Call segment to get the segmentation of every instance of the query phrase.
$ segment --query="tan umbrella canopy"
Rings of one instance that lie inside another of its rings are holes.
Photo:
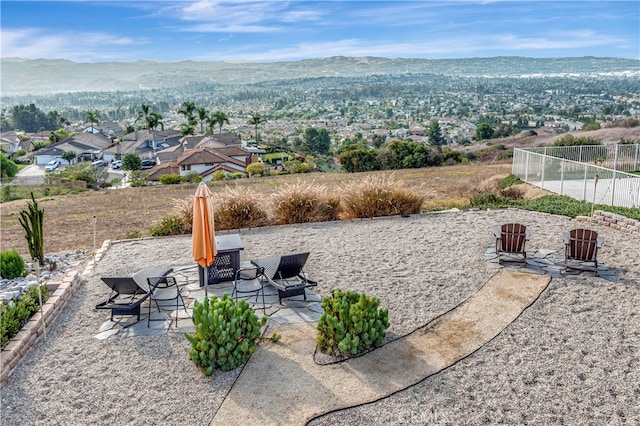
[[[192,251],[194,260],[206,271],[200,273],[200,286],[205,286],[208,280],[206,268],[214,263],[217,252],[215,237],[213,204],[211,198],[211,192],[205,183],[201,182],[198,186],[195,195],[193,209],[192,240]]]

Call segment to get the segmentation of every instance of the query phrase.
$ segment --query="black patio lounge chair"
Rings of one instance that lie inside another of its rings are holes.
[[[168,309],[168,304],[162,303],[160,302],[167,302],[175,300],[176,320],[176,328],[178,325],[178,312],[180,304],[181,304],[185,312],[189,315],[184,298],[175,278],[172,276],[162,276],[158,277],[148,277],[147,280],[151,295],[150,300],[154,301],[159,312]],[[148,328],[151,321],[165,321],[165,318],[153,319],[151,317],[151,303],[149,303]]]
[[[164,276],[173,271],[173,268],[146,268],[134,274],[132,277],[101,277],[101,279],[112,290],[107,300],[96,305],[96,309],[107,309],[111,310],[111,321],[115,315],[129,316],[137,316],[138,321],[140,318],[140,305],[150,297],[150,289],[146,278],[153,277]]]
[[[238,296],[241,294],[255,294],[257,304],[260,293],[262,293],[262,309],[266,314],[266,308],[264,292],[264,284],[267,280],[264,274],[264,268],[251,265],[253,266],[242,267],[235,273],[234,286],[232,293],[232,297],[235,297],[235,303],[238,304],[238,298],[246,298],[246,296]]]
[[[310,252],[303,252],[301,253],[289,254],[281,256],[276,256],[258,259],[250,261],[256,266],[264,268],[264,275],[270,284],[278,290],[280,304],[282,299],[302,295],[305,301],[306,297],[305,289],[309,287],[317,286],[317,282],[309,279],[303,269]]]

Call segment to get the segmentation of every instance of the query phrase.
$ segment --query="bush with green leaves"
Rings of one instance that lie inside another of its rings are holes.
[[[323,352],[335,356],[353,356],[364,352],[372,348],[381,346],[386,335],[386,330],[390,325],[388,319],[388,310],[379,309],[379,299],[351,291],[344,291],[340,289],[331,289],[331,295],[323,298],[321,305],[324,310],[317,327],[318,332],[317,341],[318,348]]]
[[[212,180],[215,181],[220,181],[225,179],[226,177],[225,171],[219,170],[213,173]]]
[[[285,184],[278,189],[272,196],[273,213],[276,223],[281,224],[286,224],[331,221],[338,219],[341,212],[340,201],[339,197],[328,193],[326,186],[300,180],[293,184]]]
[[[214,295],[202,301],[204,302],[194,301],[193,318],[195,325],[195,334],[184,333],[191,345],[189,355],[195,364],[203,368],[205,374],[209,376],[217,369],[228,371],[235,369],[246,361],[250,355],[257,350],[257,344],[262,333],[261,328],[266,322],[266,317],[258,318],[255,312],[246,301],[239,299],[237,306],[229,295],[225,293],[220,299]]]
[[[183,183],[185,180],[178,174],[170,173],[172,174],[165,174],[160,176],[159,179],[160,183],[164,185],[171,185]]]
[[[38,293],[39,289],[43,304],[47,298],[47,289],[45,284],[38,287],[33,287],[16,299],[10,303],[0,302],[0,346],[4,347],[12,337],[14,337],[35,313],[39,311],[40,304]]]
[[[244,173],[242,172],[232,172],[234,173],[229,173],[225,175],[225,180],[231,180],[240,179],[244,177]]]
[[[19,277],[23,275],[25,271],[25,267],[24,260],[17,251],[13,250],[8,250],[0,252],[0,276],[5,279],[11,279]]]
[[[345,187],[342,193],[342,197],[346,218],[369,218],[396,215],[407,216],[420,213],[425,197],[401,186],[399,182],[394,181],[392,176],[372,175],[362,180],[352,182]]]
[[[258,162],[250,164],[246,168],[247,174],[251,177],[260,176],[264,176],[265,172],[265,168],[263,163]]]
[[[134,170],[130,172],[129,182],[131,187],[143,187],[148,185],[148,172],[141,170]]]

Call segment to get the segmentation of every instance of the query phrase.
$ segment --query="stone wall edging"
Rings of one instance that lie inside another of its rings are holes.
[[[637,236],[640,236],[640,221],[613,213],[604,211],[596,210],[591,217],[587,216],[580,216],[576,217],[576,221],[582,222],[586,222],[608,227]]]
[[[88,262],[82,275],[76,270],[70,271],[60,280],[51,280],[46,282],[47,288],[51,293],[40,311],[36,312],[22,328],[7,344],[0,353],[0,386],[4,386],[15,368],[29,350],[45,333],[57,316],[64,308],[72,296],[86,281],[94,272],[96,263],[110,247],[110,240],[106,240],[100,249],[96,250],[95,256]]]

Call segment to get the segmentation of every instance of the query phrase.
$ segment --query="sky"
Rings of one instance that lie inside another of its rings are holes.
[[[77,62],[100,62],[145,60],[168,61],[244,61],[263,62],[292,61],[333,56],[442,59],[501,56],[552,57],[571,57],[590,56],[640,59],[640,1],[491,1],[303,1],[128,1],[11,1],[1,0],[0,5],[1,57],[65,59]]]

